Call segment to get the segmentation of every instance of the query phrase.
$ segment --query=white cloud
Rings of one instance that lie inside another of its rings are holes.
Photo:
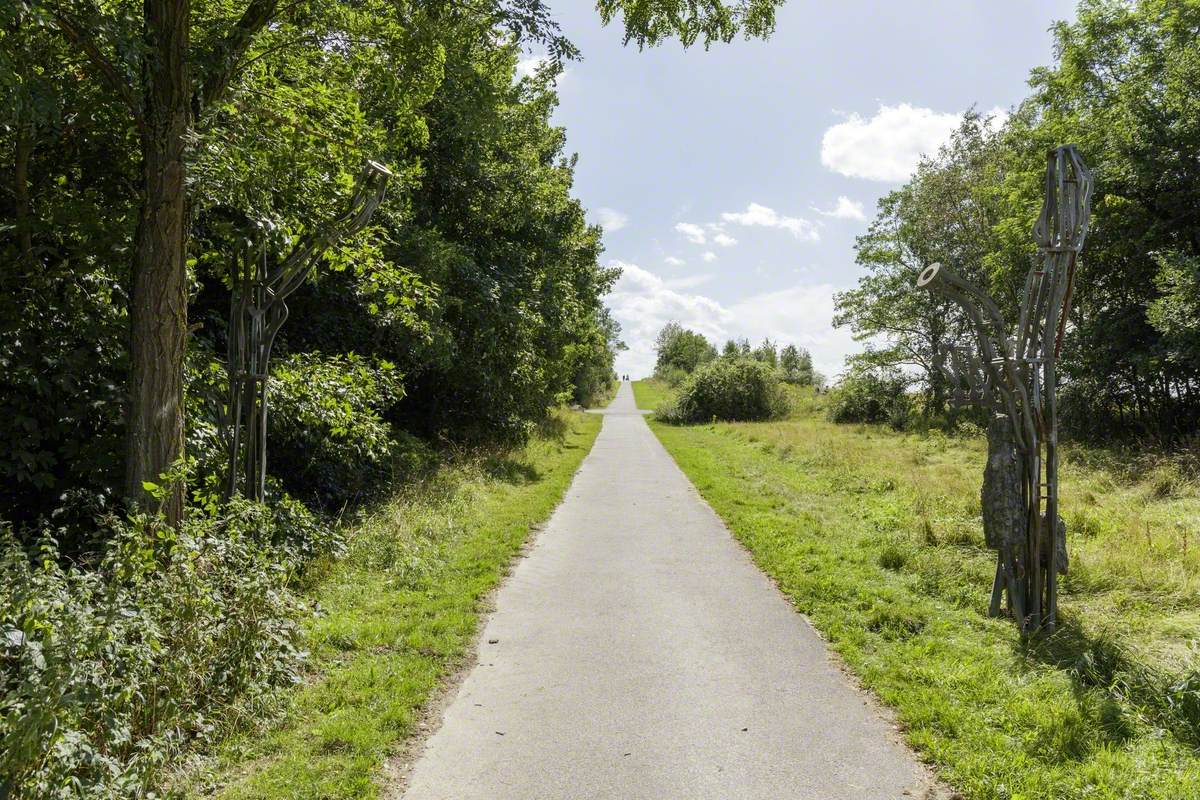
[[[686,260],[673,256],[667,256],[664,260],[667,264],[675,266],[681,266],[686,264]]]
[[[826,130],[822,140],[821,159],[823,165],[843,175],[892,182],[904,181],[912,174],[922,154],[932,155],[946,141],[962,119],[959,113],[946,113],[902,103],[897,106],[881,105],[873,117],[866,119],[856,113]]]
[[[614,261],[610,265],[622,268],[622,274],[607,299],[608,305],[622,327],[622,337],[630,349],[619,355],[618,371],[627,372],[638,378],[652,374],[655,361],[654,343],[657,333],[668,321],[675,320],[686,327],[702,334],[712,341],[722,341],[727,327],[732,321],[732,315],[716,301],[703,295],[687,293],[682,286],[673,287],[657,275],[634,264]]]
[[[723,232],[720,232],[714,236],[712,240],[714,244],[724,247],[730,247],[737,244],[737,239]]]
[[[664,280],[664,285],[672,289],[682,289],[693,288],[708,282],[714,279],[716,275],[712,273],[704,273],[680,278],[668,279]]]
[[[702,227],[692,223],[682,222],[674,225],[674,230],[684,235],[687,239],[693,243],[702,245],[706,243],[706,233]]]
[[[845,196],[839,196],[836,205],[830,210],[813,209],[824,216],[841,219],[847,219],[859,221],[865,221],[866,217],[862,203],[851,199]]]
[[[634,264],[612,261],[624,271],[607,300],[615,318],[622,326],[622,337],[631,349],[618,355],[618,371],[638,377],[651,375],[655,360],[654,341],[659,329],[671,320],[702,334],[718,348],[729,338],[746,337],[757,344],[765,335],[780,344],[794,343],[809,350],[818,369],[831,378],[841,371],[845,356],[860,349],[847,330],[832,328],[834,286],[827,284],[798,284],[786,289],[750,296],[728,307],[709,297],[686,291],[711,279],[707,274],[669,281]]]
[[[715,252],[710,251],[706,251],[702,256],[703,261],[711,263],[716,260],[717,256]]]
[[[549,59],[544,56],[528,56],[518,60],[516,70],[518,78],[533,77],[542,66],[547,63]]]
[[[792,233],[796,238],[806,241],[819,241],[819,232],[816,225],[807,219],[781,215],[771,208],[751,202],[744,212],[726,212],[721,215],[723,220],[745,226],[759,226],[784,229]]]
[[[600,207],[596,212],[597,219],[602,228],[607,232],[615,232],[627,226],[629,219],[627,215],[614,209],[606,207]]]

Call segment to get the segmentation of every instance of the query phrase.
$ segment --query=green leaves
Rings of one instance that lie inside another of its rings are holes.
[[[1200,364],[1196,358],[1200,317],[1194,316],[1189,263],[1200,255],[1194,221],[1200,218],[1200,170],[1194,154],[1200,150],[1200,66],[1200,8],[1193,4],[1146,0],[1133,4],[1091,0],[1081,4],[1077,23],[1056,26],[1057,64],[1032,71],[1033,94],[998,129],[987,127],[975,112],[966,115],[958,131],[935,157],[924,159],[907,185],[880,200],[879,214],[856,246],[858,261],[869,271],[854,289],[838,294],[836,324],[850,326],[859,340],[886,340],[870,354],[875,363],[915,367],[929,396],[928,410],[936,415],[944,409],[945,385],[936,366],[951,345],[967,336],[961,313],[935,297],[912,290],[917,272],[934,261],[946,262],[992,295],[1015,326],[1017,302],[1035,249],[1030,229],[1042,202],[1045,151],[1062,143],[1076,143],[1097,177],[1091,232],[1079,265],[1060,367],[1063,426],[1089,436],[1148,434],[1170,440],[1195,430],[1200,421]]]
[[[639,48],[657,45],[671,37],[678,37],[685,48],[699,41],[707,48],[717,42],[728,43],[739,31],[747,38],[769,36],[774,30],[775,12],[786,0],[736,0],[732,3],[721,0],[599,0],[596,5],[604,23],[608,24],[619,15],[623,18],[626,43],[635,42]]]

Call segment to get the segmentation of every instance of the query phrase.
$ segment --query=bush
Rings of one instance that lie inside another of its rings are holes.
[[[657,417],[667,422],[677,424],[704,422],[714,419],[730,421],[754,421],[776,418],[787,414],[789,403],[775,370],[767,364],[746,359],[721,359],[702,366],[686,380],[676,398],[657,412]]]
[[[89,567],[63,566],[55,539],[64,532],[48,532],[30,555],[6,528],[0,533],[0,796],[31,798],[143,796],[169,758],[192,739],[208,737],[240,712],[255,715],[273,688],[296,682],[302,654],[297,646],[297,617],[304,607],[287,588],[298,554],[270,543],[293,538],[282,524],[308,524],[294,506],[285,509],[286,521],[275,517],[267,507],[236,501],[219,518],[196,515],[176,531],[139,518],[129,522],[110,521],[105,555]]]
[[[421,461],[425,446],[414,437],[399,437],[381,413],[405,395],[399,374],[387,364],[372,364],[353,354],[333,357],[297,353],[272,368],[269,404],[268,471],[279,479],[286,490],[325,509],[336,509],[346,503],[376,497],[411,460]]]
[[[88,520],[94,507],[108,505],[118,496],[122,448],[125,369],[126,301],[117,278],[100,269],[82,271],[75,264],[47,264],[24,268],[14,260],[0,269],[0,518],[24,526],[54,515],[60,522]],[[60,541],[63,550],[76,553],[89,547],[90,541]]]
[[[678,387],[686,381],[690,373],[679,367],[673,366],[668,366],[656,370],[654,374],[655,378],[664,382],[669,386],[673,388]]]
[[[912,412],[912,402],[907,392],[909,379],[897,370],[887,369],[865,369],[851,372],[844,377],[833,392],[828,412],[829,419],[836,423],[886,423],[899,430],[907,426]]]

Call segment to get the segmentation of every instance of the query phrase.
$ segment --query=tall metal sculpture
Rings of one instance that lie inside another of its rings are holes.
[[[287,298],[305,283],[317,258],[341,239],[362,230],[383,201],[388,180],[392,173],[384,166],[370,160],[359,175],[345,212],[303,235],[286,256],[271,263],[267,234],[263,230],[235,256],[234,277],[228,333],[228,363],[229,392],[223,427],[228,454],[227,497],[238,493],[257,502],[265,498],[269,359],[276,335],[288,317]]]
[[[992,616],[1000,615],[1002,596],[1007,595],[1008,609],[1023,631],[1053,630],[1057,620],[1057,576],[1068,568],[1064,522],[1059,514],[1056,372],[1071,301],[1077,261],[1088,231],[1093,178],[1073,144],[1056,148],[1048,153],[1044,205],[1033,232],[1041,252],[1027,275],[1015,337],[992,298],[944,266],[935,263],[921,272],[916,286],[938,292],[958,304],[968,316],[978,346],[959,345],[940,367],[951,385],[955,404],[977,404],[989,411],[988,454],[981,496],[986,543],[999,552],[990,608]]]

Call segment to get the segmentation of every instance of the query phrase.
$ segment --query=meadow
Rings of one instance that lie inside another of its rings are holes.
[[[986,617],[995,558],[983,545],[979,493],[986,444],[979,430],[899,432],[880,426],[832,424],[825,417],[826,398],[796,388],[789,418],[768,422],[674,426],[651,420],[651,426],[673,457],[762,568],[826,638],[859,680],[894,710],[909,742],[964,796],[974,798],[1200,798],[1200,557],[1195,539],[1200,518],[1200,490],[1173,461],[1074,446],[1066,448],[1062,488],[1071,562],[1062,584],[1060,629],[1051,636],[1024,639],[1009,620]],[[668,387],[645,380],[634,385],[640,407],[651,408],[671,397]]]

